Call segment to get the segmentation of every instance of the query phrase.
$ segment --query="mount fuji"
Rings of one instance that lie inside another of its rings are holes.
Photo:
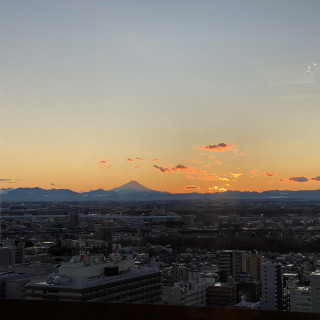
[[[117,188],[111,189],[110,191],[121,193],[141,192],[158,192],[144,186],[138,182],[136,181],[131,181]]]

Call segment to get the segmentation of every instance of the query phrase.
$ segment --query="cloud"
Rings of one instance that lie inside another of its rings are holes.
[[[136,165],[135,168],[138,169],[142,167],[141,165]]]
[[[218,165],[222,165],[223,163],[223,162],[219,160],[215,160],[214,163]]]
[[[300,183],[304,182],[308,182],[310,180],[306,177],[300,176],[302,177],[292,177],[284,179],[279,180],[282,182],[290,182],[288,183],[296,182],[300,182]]]
[[[111,165],[109,160],[101,160],[99,161],[98,161],[97,165],[102,169],[110,168],[113,166]]]
[[[201,188],[198,186],[190,185],[186,185],[188,186],[185,186],[184,190],[191,191],[201,191]]]
[[[318,177],[311,178],[311,180],[316,181],[320,181],[320,176],[316,176]]]
[[[218,178],[218,180],[223,181],[231,181],[227,178]]]
[[[235,147],[235,146],[230,144],[224,143],[221,142],[216,145],[212,145],[200,146],[195,147],[195,148],[205,150],[212,152],[212,151],[217,152],[224,152]]]
[[[229,174],[235,178],[235,179],[238,178],[244,174],[240,173],[233,173],[229,172]]]
[[[154,168],[159,170],[163,173],[176,172],[180,171],[191,175],[202,175],[207,176],[208,174],[208,172],[199,168],[196,168],[184,165],[185,164],[179,164],[172,168],[171,169],[168,165],[164,167],[163,166],[153,165]]]
[[[155,162],[160,161],[156,158],[151,159],[152,162]]]
[[[50,183],[50,186],[56,186],[56,184],[54,183]]]
[[[175,166],[172,170],[174,171],[181,170],[185,170],[189,168],[188,166],[181,164],[179,164]]]
[[[275,173],[272,173],[267,171],[263,173],[265,174],[264,175],[268,177],[272,177],[275,176]]]
[[[305,182],[309,181],[309,179],[305,177],[292,177],[288,179],[295,182]]]
[[[145,160],[139,157],[134,158],[136,159],[129,158],[125,160],[128,162],[143,161]]]
[[[197,160],[192,160],[192,163],[199,164],[203,164],[206,162]]]
[[[187,174],[195,175],[206,176],[208,175],[208,172],[199,168],[193,167],[182,165],[178,165],[174,168],[172,169],[175,171],[180,170]]]
[[[5,178],[0,178],[0,182],[13,183],[18,183],[16,182],[21,181],[21,179],[17,179]]]
[[[159,170],[163,173],[171,172],[172,170],[173,169],[162,167],[157,165],[153,165],[154,168]]]
[[[207,188],[209,189],[209,192],[226,192],[227,190],[226,188],[217,186],[215,186]]]

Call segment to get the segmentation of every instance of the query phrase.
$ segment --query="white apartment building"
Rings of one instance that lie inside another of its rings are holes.
[[[261,309],[270,310],[282,310],[283,306],[283,285],[282,270],[282,266],[279,264],[268,261],[268,262],[262,264],[261,269],[262,293],[262,297],[260,301]]]
[[[297,282],[294,280],[287,280],[286,287],[284,290],[284,296],[287,297],[288,301],[288,310],[295,312],[312,312],[311,295],[311,291],[310,287],[299,287],[297,286]]]
[[[214,278],[202,278],[200,272],[196,272],[188,271],[188,280],[174,283],[173,286],[163,286],[163,293],[162,300],[164,304],[174,305],[197,306],[207,306],[207,287],[214,284]]]
[[[320,313],[320,271],[315,271],[317,272],[313,272],[310,277],[311,291],[311,296],[312,312],[316,313]]]

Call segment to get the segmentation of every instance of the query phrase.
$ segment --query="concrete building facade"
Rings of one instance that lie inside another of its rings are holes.
[[[247,271],[250,275],[253,278],[259,281],[261,281],[261,266],[265,261],[265,260],[264,256],[257,254],[259,253],[255,250],[253,250],[249,256],[247,258]]]
[[[232,276],[232,278],[236,281],[240,280],[239,279],[239,274],[247,271],[246,264],[246,260],[247,254],[245,251],[233,250],[224,250],[219,252],[219,269],[226,274],[226,278],[228,278],[228,276]]]
[[[106,262],[97,257],[92,257],[81,262],[78,257],[72,259],[61,266],[59,270],[59,275],[53,275],[46,281],[30,283],[26,285],[26,296],[30,299],[43,299],[66,300],[115,302],[138,303],[157,303],[161,301],[160,272],[148,268],[142,269],[135,266],[133,258],[128,258],[117,256],[111,261]]]
[[[312,312],[319,313],[320,313],[320,271],[316,271],[311,274],[310,278],[311,292],[311,296]]]
[[[271,310],[283,310],[283,287],[282,270],[282,266],[279,264],[268,261],[268,262],[262,264],[261,276],[262,284],[262,297],[260,303],[262,309]]]

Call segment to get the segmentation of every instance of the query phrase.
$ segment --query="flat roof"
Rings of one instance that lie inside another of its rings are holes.
[[[152,269],[144,269],[140,270],[134,267],[135,270],[130,270],[129,272],[122,274],[111,276],[103,276],[91,278],[87,278],[86,280],[82,281],[80,276],[78,281],[70,279],[72,282],[48,283],[46,281],[38,282],[32,282],[27,285],[28,287],[57,288],[83,289],[116,282],[141,276],[152,274],[159,273],[159,271]]]

